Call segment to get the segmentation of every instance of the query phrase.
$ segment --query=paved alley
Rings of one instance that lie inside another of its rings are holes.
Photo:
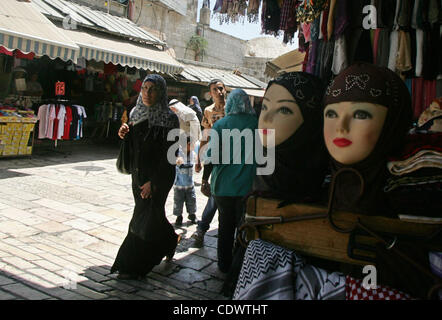
[[[119,174],[115,167],[118,145],[101,145],[86,141],[63,141],[56,147],[48,141],[44,144],[36,146],[32,158],[18,158],[0,159],[0,300],[11,299],[39,300],[68,299],[144,299],[203,300],[226,299],[219,293],[223,283],[223,274],[216,269],[217,219],[217,214],[206,237],[204,248],[195,248],[190,237],[196,229],[196,225],[188,225],[185,212],[183,226],[175,230],[184,236],[171,263],[163,261],[142,281],[118,281],[115,275],[108,275],[119,247],[126,235],[133,207],[130,176]],[[207,199],[197,186],[198,219],[200,218]],[[169,193],[166,208],[167,217],[172,224],[175,220],[172,212],[173,204],[173,192]],[[195,181],[201,183],[201,174],[196,174]]]

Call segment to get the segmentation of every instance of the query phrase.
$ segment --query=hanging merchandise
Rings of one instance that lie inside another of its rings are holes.
[[[328,1],[326,0],[304,0],[298,7],[296,12],[297,18],[299,22],[304,22],[308,23],[311,22],[320,16],[322,10],[323,11],[328,5]]]
[[[38,139],[50,139],[55,141],[60,140],[78,140],[83,137],[83,132],[84,120],[87,116],[84,106],[62,104],[58,101],[53,101],[53,103],[44,104],[39,107],[37,117],[39,124]],[[69,102],[67,101],[62,103]]]
[[[250,0],[248,1],[247,12],[247,16],[248,22],[253,23],[258,21],[259,17],[259,9],[261,0]]]

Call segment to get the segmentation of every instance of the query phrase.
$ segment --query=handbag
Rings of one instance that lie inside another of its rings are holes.
[[[123,174],[131,174],[132,172],[131,164],[132,152],[131,148],[130,139],[128,139],[128,132],[124,138],[121,144],[119,154],[116,163],[117,171]]]

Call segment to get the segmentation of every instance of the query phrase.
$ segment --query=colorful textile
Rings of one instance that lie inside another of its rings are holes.
[[[391,174],[396,175],[403,175],[415,171],[419,169],[428,167],[431,168],[438,168],[442,169],[442,153],[432,150],[421,150],[412,156],[404,160],[400,161],[392,161],[387,163],[387,166]]]
[[[396,156],[389,157],[389,161],[400,161],[405,160],[411,157],[417,153],[423,150],[431,150],[439,152],[442,152],[442,133],[437,133],[425,134],[419,133],[417,134],[410,134],[406,136],[406,141],[400,155]]]
[[[345,289],[346,293],[346,300],[412,300],[412,298],[407,294],[387,286],[377,286],[377,289],[365,289],[362,284],[362,280],[357,279],[347,276],[346,279]]]

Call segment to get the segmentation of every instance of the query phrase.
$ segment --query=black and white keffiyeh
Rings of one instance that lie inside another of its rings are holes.
[[[303,261],[291,251],[259,239],[257,240],[252,240],[248,246],[244,258],[243,263],[235,291],[233,296],[233,300],[294,300],[294,288],[296,272],[303,265]]]
[[[345,290],[346,278],[344,274],[337,272],[331,272],[306,264],[302,258],[292,251],[263,240],[259,239],[251,241],[247,248],[235,291],[233,296],[233,300],[345,300]]]

